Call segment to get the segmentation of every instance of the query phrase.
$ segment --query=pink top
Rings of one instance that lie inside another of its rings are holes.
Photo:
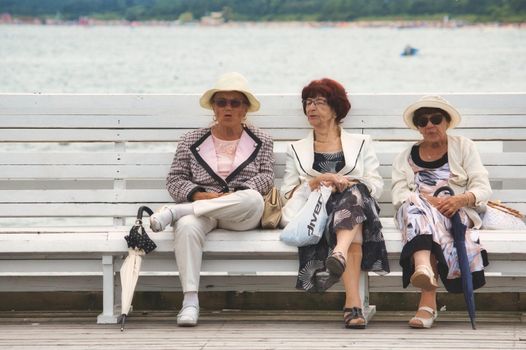
[[[217,158],[217,172],[222,178],[226,178],[232,171],[232,166],[235,158],[236,152],[237,147],[240,139],[229,141],[220,139],[212,135],[215,151]]]

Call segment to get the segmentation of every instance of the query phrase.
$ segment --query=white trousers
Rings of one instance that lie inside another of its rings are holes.
[[[255,190],[249,189],[234,192],[228,195],[212,199],[196,201],[192,203],[195,215],[187,215],[182,217],[174,223],[175,243],[175,255],[181,281],[183,292],[197,292],[199,285],[203,247],[207,233],[218,227],[231,230],[242,231],[255,228],[259,225],[263,211],[264,203],[262,195]]]

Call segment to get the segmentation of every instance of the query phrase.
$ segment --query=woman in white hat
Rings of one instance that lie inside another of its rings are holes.
[[[470,228],[480,228],[481,220],[477,212],[483,210],[491,194],[488,173],[482,163],[473,141],[461,136],[448,135],[447,130],[456,127],[461,119],[459,112],[443,98],[439,96],[424,96],[406,109],[403,115],[406,125],[420,133],[423,139],[405,150],[395,158],[392,169],[392,200],[396,209],[395,222],[402,233],[403,247],[399,263],[403,269],[403,284],[404,288],[410,284],[422,290],[417,314],[408,322],[411,328],[431,328],[437,316],[436,289],[438,275],[448,291],[461,292],[460,272],[451,233],[451,223],[449,219],[458,210],[463,222],[468,228],[466,235],[466,243],[475,290],[485,284],[483,268],[488,264],[486,251],[481,247],[477,231]],[[446,185],[454,190],[455,195],[448,197],[433,197],[435,190]]]
[[[263,212],[264,203],[262,195],[267,193],[272,188],[274,175],[273,170],[273,141],[267,134],[255,127],[246,124],[246,113],[259,110],[260,104],[248,87],[246,79],[240,73],[227,73],[220,77],[215,87],[205,92],[200,99],[200,106],[214,111],[214,121],[213,126],[189,132],[184,136],[178,146],[167,180],[167,190],[177,204],[163,207],[150,218],[150,224],[153,231],[161,231],[171,224],[175,233],[175,254],[184,296],[182,307],[177,317],[177,325],[182,326],[196,326],[199,314],[198,292],[203,245],[207,233],[217,227],[240,231],[252,229],[258,226]]]

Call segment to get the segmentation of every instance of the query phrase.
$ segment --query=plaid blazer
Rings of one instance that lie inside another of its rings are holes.
[[[208,138],[212,137],[210,128],[205,128],[192,131],[185,134],[182,140],[178,145],[167,179],[167,189],[176,203],[191,202],[193,194],[198,191],[215,192],[231,192],[244,189],[254,189],[263,195],[269,192],[273,185],[274,173],[273,142],[269,135],[255,127],[244,125],[244,131],[254,142],[254,148],[251,154],[224,179],[217,174],[206,162],[199,153],[200,147]]]

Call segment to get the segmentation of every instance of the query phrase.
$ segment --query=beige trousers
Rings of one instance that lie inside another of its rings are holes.
[[[199,285],[203,247],[207,233],[216,228],[222,228],[237,231],[242,231],[255,228],[259,225],[263,211],[264,203],[263,198],[260,193],[254,190],[249,189],[235,192],[222,197],[206,200],[201,200],[193,202],[194,215],[187,215],[182,217],[174,224],[175,242],[175,255],[180,277],[183,292],[197,292]]]

